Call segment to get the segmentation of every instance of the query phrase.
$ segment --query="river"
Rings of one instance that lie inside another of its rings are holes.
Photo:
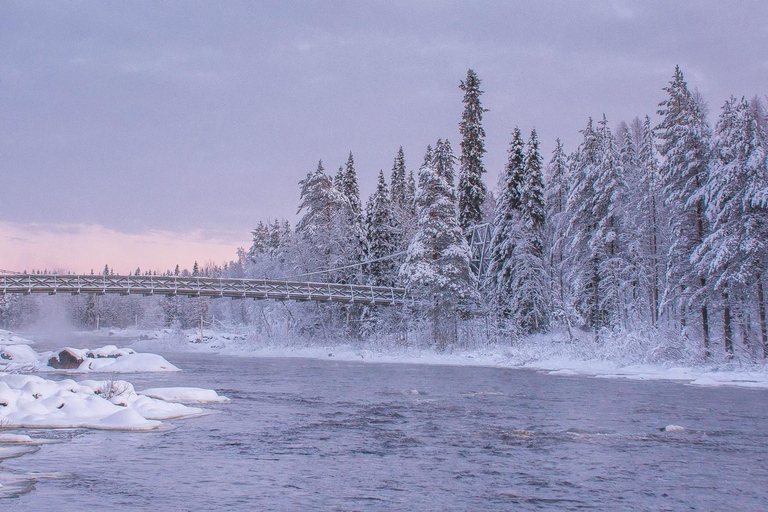
[[[62,478],[40,480],[30,493],[0,501],[0,508],[17,511],[164,510],[627,510],[721,510],[760,511],[768,509],[768,392],[729,388],[700,388],[665,382],[645,382],[550,375],[515,369],[372,363],[283,358],[239,358],[185,353],[162,355],[185,371],[171,374],[125,375],[137,388],[183,386],[213,388],[233,401],[208,407],[217,414],[169,423],[173,428],[161,432],[141,433],[77,430],[28,432],[33,436],[55,435],[65,442],[42,446],[38,453],[2,462],[7,470],[60,474]],[[685,432],[661,432],[668,423],[684,426]]]

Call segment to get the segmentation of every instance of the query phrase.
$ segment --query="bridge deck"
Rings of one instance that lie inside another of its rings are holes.
[[[407,295],[404,289],[398,288],[329,283],[281,281],[271,280],[168,276],[68,275],[48,275],[8,274],[0,276],[0,294],[62,293],[79,294],[105,294],[110,293],[126,295],[136,294],[148,296],[154,295],[202,297],[218,297],[313,301],[351,303],[388,306],[405,304]]]

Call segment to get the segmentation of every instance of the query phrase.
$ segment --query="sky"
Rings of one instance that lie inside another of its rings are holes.
[[[723,3],[716,1],[395,1],[228,1],[48,2],[0,1],[0,270],[42,269],[85,272],[109,265],[117,270],[191,268],[193,261],[221,263],[235,258],[237,246],[250,247],[250,232],[261,219],[297,219],[300,180],[321,160],[331,173],[353,152],[364,202],[373,189],[380,168],[388,175],[399,146],[404,148],[408,169],[417,170],[427,144],[446,137],[458,152],[463,93],[458,86],[470,67],[481,77],[485,112],[487,183],[492,189],[504,165],[512,130],[518,125],[525,134],[536,127],[546,162],[559,136],[569,152],[575,149],[588,118],[607,116],[610,125],[655,113],[676,65],[680,65],[691,88],[697,88],[709,104],[712,121],[728,96],[768,95],[768,2],[756,0]]]

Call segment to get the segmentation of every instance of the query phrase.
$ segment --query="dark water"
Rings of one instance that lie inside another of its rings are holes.
[[[2,463],[4,468],[71,475],[61,479],[40,481],[30,494],[0,501],[0,510],[31,511],[145,510],[697,510],[768,511],[768,392],[738,389],[706,389],[661,382],[640,382],[546,375],[524,370],[356,363],[299,359],[253,359],[187,354],[165,354],[185,372],[176,374],[125,376],[138,387],[183,386],[212,387],[233,399],[231,403],[212,406],[219,414],[171,423],[172,431],[149,433],[59,431],[65,443],[43,446],[37,453]],[[683,433],[660,432],[668,423],[685,426]]]

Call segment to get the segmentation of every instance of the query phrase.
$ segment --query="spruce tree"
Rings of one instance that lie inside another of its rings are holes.
[[[706,294],[700,293],[706,286],[706,278],[698,273],[691,263],[691,256],[708,234],[708,223],[705,214],[704,197],[700,192],[707,179],[710,156],[711,130],[707,121],[704,106],[689,90],[678,65],[669,86],[664,88],[669,97],[659,104],[658,113],[663,119],[656,129],[659,141],[659,151],[664,162],[661,168],[661,183],[666,205],[669,211],[669,224],[672,243],[670,247],[667,274],[669,278],[662,301],[678,307],[681,320],[681,327],[685,329],[688,306],[698,305],[700,309],[703,342],[705,358],[710,356],[708,307]]]
[[[390,178],[391,186],[391,203],[395,206],[401,208],[405,208],[407,194],[406,189],[407,185],[406,180],[406,170],[404,153],[401,145],[394,160]]]
[[[766,187],[767,179],[765,135],[745,98],[739,101],[732,97],[725,104],[717,124],[713,147],[714,153],[707,182],[703,190],[706,205],[706,215],[711,224],[711,231],[694,253],[693,260],[699,273],[708,276],[707,285],[715,291],[722,304],[724,327],[730,323],[732,308],[745,308],[752,283],[762,284],[762,267],[767,260],[766,241],[768,237],[768,211],[765,206],[753,200],[753,191]],[[727,328],[724,337],[724,345],[727,356],[733,355],[733,338]]]
[[[646,116],[642,126],[641,143],[637,156],[637,165],[640,176],[639,181],[640,200],[638,205],[638,209],[642,219],[640,232],[644,234],[645,239],[643,257],[640,265],[641,273],[647,281],[649,312],[650,323],[654,328],[658,325],[660,314],[660,302],[663,272],[663,259],[665,243],[661,222],[662,201],[660,197],[660,186],[659,167],[654,136],[650,123],[650,117]]]
[[[413,296],[424,303],[426,312],[432,318],[433,340],[440,351],[457,340],[456,314],[467,309],[476,299],[476,279],[470,267],[470,255],[469,248],[458,223],[455,199],[451,190],[443,175],[438,173],[433,158],[429,155],[421,169],[419,178],[420,186],[417,198],[418,216],[416,233],[409,246],[405,262],[400,270],[400,277]]]
[[[544,234],[545,216],[544,189],[541,160],[537,133],[533,129],[528,142],[524,165],[524,179],[520,195],[521,208],[519,238],[515,248],[515,263],[514,274],[515,278],[512,284],[513,293],[511,302],[512,308],[516,313],[519,329],[526,334],[540,332],[548,327],[549,317],[548,285],[544,253]]]
[[[482,207],[486,194],[486,187],[482,180],[485,170],[482,159],[486,151],[484,145],[485,133],[482,123],[483,112],[488,111],[482,107],[480,97],[483,92],[480,88],[481,81],[473,70],[469,69],[465,80],[460,83],[460,88],[464,93],[463,103],[464,108],[460,125],[460,131],[462,138],[461,145],[460,168],[458,190],[459,223],[467,238],[471,235],[471,227],[482,222]]]
[[[567,227],[566,204],[569,192],[569,180],[570,176],[568,162],[561,140],[558,138],[548,166],[548,178],[545,191],[545,202],[547,206],[546,239],[546,250],[549,259],[550,285],[550,299],[551,311],[553,318],[562,322],[568,327],[569,337],[571,334],[570,328],[573,315],[570,309],[570,287],[566,279],[565,258],[565,240],[564,236]]]
[[[504,324],[512,317],[514,312],[509,302],[513,292],[515,239],[520,226],[521,198],[521,190],[524,182],[525,146],[520,130],[516,127],[513,132],[513,136],[508,152],[508,158],[495,212],[491,242],[490,259],[487,274],[487,284],[492,302],[491,308],[499,323]],[[503,331],[507,325],[501,325]]]
[[[380,171],[376,190],[369,200],[366,209],[366,216],[367,254],[370,261],[367,270],[368,284],[379,286],[394,286],[396,274],[396,268],[394,259],[381,259],[391,257],[395,252],[397,248],[395,244],[395,232],[391,216],[392,208],[390,197],[383,172]]]

